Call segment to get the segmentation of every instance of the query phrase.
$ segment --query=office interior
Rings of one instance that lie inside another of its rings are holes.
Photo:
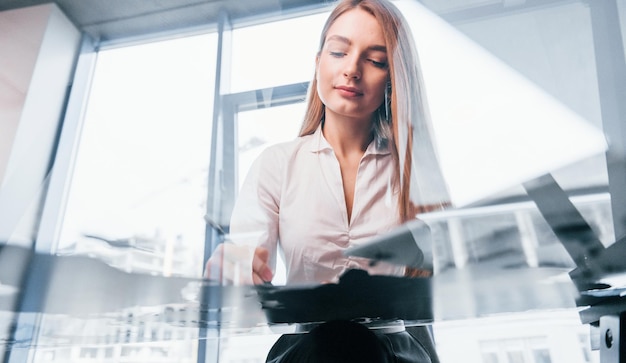
[[[0,329],[2,362],[262,362],[282,329],[265,323],[222,325],[203,309],[202,274],[205,260],[228,231],[229,215],[242,181],[252,161],[266,146],[297,137],[321,27],[333,3],[319,0],[198,1],[144,2],[85,0],[0,0]],[[434,269],[431,325],[441,362],[524,363],[585,363],[610,361],[600,354],[607,343],[600,326],[583,320],[579,293],[569,274],[577,265],[523,186],[541,176],[551,174],[606,249],[621,242],[626,232],[626,102],[625,28],[626,0],[394,0],[411,25],[418,48],[440,161],[454,201],[451,208],[418,216],[430,226]],[[624,287],[623,277],[612,287]]]

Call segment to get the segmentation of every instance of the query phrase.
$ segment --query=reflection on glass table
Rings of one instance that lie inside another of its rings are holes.
[[[36,315],[43,314],[41,334],[37,341],[11,342],[13,348],[58,347],[76,345],[107,345],[120,343],[200,339],[199,327],[205,327],[219,332],[220,337],[264,336],[274,334],[257,300],[257,290],[250,286],[221,286],[205,280],[180,277],[167,277],[125,272],[95,259],[82,256],[47,256],[37,255],[36,259],[42,283],[47,288],[40,301],[32,301],[26,313]],[[470,209],[446,215],[424,215],[433,233],[434,276],[432,280],[435,324],[515,313],[574,308],[576,292],[567,274],[575,265],[530,202],[509,205]],[[601,236],[610,234],[609,201],[605,194],[573,200]],[[2,307],[6,325],[12,320],[10,297],[19,293],[20,285],[9,277],[20,269],[9,270],[6,263],[0,278],[3,283]],[[2,259],[17,261],[28,252],[16,247],[4,246],[0,251]]]

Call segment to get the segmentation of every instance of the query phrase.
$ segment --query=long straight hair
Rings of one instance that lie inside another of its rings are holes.
[[[359,8],[368,12],[376,18],[382,29],[389,58],[389,78],[388,97],[374,114],[373,128],[374,138],[376,142],[388,145],[395,163],[394,176],[394,183],[399,186],[398,203],[398,210],[400,221],[405,222],[416,217],[417,213],[437,209],[449,203],[448,194],[435,155],[427,113],[423,83],[415,43],[406,20],[396,7],[387,0],[343,0],[338,3],[329,16],[322,30],[318,52],[318,56],[324,46],[329,29],[339,17],[349,10]],[[324,118],[325,108],[317,92],[317,78],[315,74],[308,90],[306,112],[299,136],[308,135],[314,133]],[[427,161],[418,169],[413,159],[413,144],[417,141],[421,142],[418,151],[426,153],[419,156],[420,161]],[[442,185],[427,186],[412,179],[412,174],[428,174],[428,184],[437,183]],[[424,197],[423,193],[431,194]],[[425,170],[421,173],[417,169]]]

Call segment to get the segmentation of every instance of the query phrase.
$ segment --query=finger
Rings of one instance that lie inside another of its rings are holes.
[[[418,277],[430,277],[432,276],[432,272],[428,270],[406,266],[404,276],[407,277],[413,278]]]
[[[253,272],[252,277],[254,286],[255,285],[260,285],[264,284],[269,281],[266,281],[260,276],[256,273]]]
[[[213,253],[207,262],[205,268],[205,276],[225,283],[252,284],[252,263],[253,255],[252,248],[245,246],[240,246],[230,243],[224,243],[217,246]]]
[[[236,285],[250,285],[253,281],[251,277],[252,273],[250,266],[250,264],[244,265],[238,263],[234,263],[229,261],[225,261],[222,270],[222,284],[233,283]]]
[[[269,257],[269,251],[262,247],[256,247],[252,263],[253,276],[253,280],[255,284],[261,284],[265,282],[270,282],[273,277],[273,273],[268,265]]]
[[[219,244],[215,249],[210,257],[205,264],[204,274],[204,278],[217,279],[221,278],[221,268],[223,257],[223,244]]]
[[[214,265],[207,271],[211,271],[210,278],[219,282],[224,285],[229,285],[233,284],[238,285],[249,285],[253,283],[252,272],[249,264],[245,267],[238,263],[234,263],[228,260],[222,260],[219,265]]]
[[[254,252],[255,258],[259,260],[264,263],[268,263],[267,262],[269,259],[269,252],[266,248],[262,247],[256,247]]]

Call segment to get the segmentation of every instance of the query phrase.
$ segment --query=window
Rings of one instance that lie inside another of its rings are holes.
[[[90,347],[85,347],[80,349],[80,358],[89,358],[93,359],[97,358],[98,354],[98,348]]]
[[[521,337],[519,338],[510,338],[498,340],[488,340],[480,342],[480,348],[483,363],[552,363],[546,337]]]
[[[482,363],[499,363],[498,357],[497,353],[491,352],[483,352],[482,355]]]
[[[263,108],[250,111],[240,112],[237,117],[239,168],[238,172],[239,186],[240,187],[250,166],[263,149],[278,142],[292,140],[297,136],[304,116],[305,104],[301,102],[293,104],[268,108]]]
[[[203,266],[204,222],[210,149],[215,61],[216,34],[207,34],[103,51],[99,53],[78,150],[58,251],[64,254],[86,254],[100,258],[112,265],[127,271],[165,275],[200,276]]]
[[[301,82],[312,79],[320,33],[328,12],[321,13],[237,29],[233,30],[233,39],[231,89],[233,93]]]

